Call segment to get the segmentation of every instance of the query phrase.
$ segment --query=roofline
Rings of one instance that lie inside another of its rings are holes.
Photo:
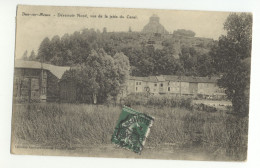
[[[140,79],[137,78],[147,78],[149,77],[144,77],[130,76],[130,79],[129,80],[141,81],[146,82],[156,83],[161,82],[170,82],[168,81],[177,82],[181,82],[196,83],[217,83],[217,81],[219,78],[211,79],[208,77],[194,77],[195,79],[193,80],[202,80],[200,79],[205,80],[203,81],[192,81],[192,80],[190,81],[186,79],[182,79],[172,80],[166,79],[166,77],[164,76],[162,77],[166,80],[162,81],[158,80],[157,76],[155,76],[157,81],[156,82],[154,81],[149,81],[149,79],[146,80]],[[206,80],[208,80],[208,81],[204,81]],[[214,81],[215,79],[216,81]]]
[[[45,70],[50,71],[50,70],[46,68],[42,68],[28,67],[14,67],[14,68],[27,69],[40,69],[41,71],[41,69]]]
[[[17,63],[15,60],[14,69],[23,69],[40,70],[45,70],[51,73],[57,77],[58,79],[62,79],[61,78],[65,71],[70,69],[72,67],[64,66],[60,66],[44,63],[43,63],[36,61],[31,61],[17,60]]]

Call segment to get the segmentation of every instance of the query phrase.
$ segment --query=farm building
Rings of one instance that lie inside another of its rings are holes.
[[[165,94],[188,95],[196,96],[200,95],[205,97],[206,96],[214,96],[221,97],[225,96],[225,92],[224,89],[218,87],[217,84],[217,80],[220,78],[214,77],[209,78],[207,77],[196,77],[180,76],[166,75],[162,75],[160,76],[138,77],[131,76],[128,82],[128,88],[127,90],[128,94],[133,93],[137,93],[148,92],[152,94]]]
[[[34,61],[29,61],[15,60],[14,83],[14,100],[17,102],[51,102],[55,101],[76,103],[78,99],[84,100],[90,97],[86,95],[83,97],[78,97],[78,92],[84,92],[84,88],[78,88],[74,80],[60,80],[65,71],[70,69],[70,67],[64,67],[47,64]],[[148,93],[156,95],[161,94],[186,95],[206,97],[208,96],[223,97],[225,96],[225,91],[217,86],[218,77],[196,77],[165,75],[158,76],[140,77],[130,76],[126,84],[121,87],[118,97],[124,97],[132,93]]]
[[[58,83],[62,76],[65,71],[70,69],[70,67],[64,67],[47,64],[34,61],[30,61],[17,60],[15,61],[14,78],[14,101],[19,102],[44,102],[59,101],[59,87]]]

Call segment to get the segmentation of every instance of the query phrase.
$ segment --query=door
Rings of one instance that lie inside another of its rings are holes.
[[[40,94],[39,79],[37,78],[31,78],[31,85],[30,83],[31,89],[30,88],[31,93],[30,94],[31,100],[38,100],[40,98]]]

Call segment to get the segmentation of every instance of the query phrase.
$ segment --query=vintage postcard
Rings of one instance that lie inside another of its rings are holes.
[[[144,9],[110,8],[42,6],[30,6],[18,5],[16,21],[16,42],[14,70],[12,131],[11,154],[103,157],[190,160],[227,161],[247,161],[250,76],[252,29],[252,14],[240,12],[191,11]]]

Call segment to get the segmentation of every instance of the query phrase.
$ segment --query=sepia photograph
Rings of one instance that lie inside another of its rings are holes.
[[[31,155],[74,156],[116,158],[219,161],[246,161],[248,148],[249,102],[253,14],[248,12],[231,12],[153,9],[121,8],[97,7],[43,6],[18,5],[16,17],[15,57],[14,61],[11,154]]]

